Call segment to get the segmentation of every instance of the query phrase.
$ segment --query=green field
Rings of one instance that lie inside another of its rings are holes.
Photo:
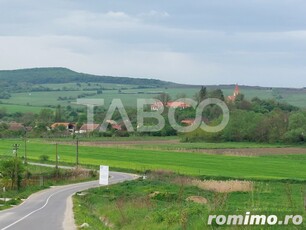
[[[136,106],[136,98],[152,98],[163,92],[167,93],[174,99],[183,95],[188,97],[192,97],[200,90],[201,86],[184,85],[152,79],[146,79],[119,77],[98,76],[79,73],[73,71],[65,68],[37,68],[11,71],[0,71],[1,89],[3,94],[0,101],[0,108],[6,107],[10,113],[19,110],[6,105],[21,106],[19,111],[37,111],[31,107],[27,110],[23,106],[29,106],[44,107],[55,106],[59,104],[64,106],[76,104],[77,98],[104,98],[106,106],[114,98],[120,98],[123,102],[125,106]],[[241,93],[245,95],[246,99],[250,100],[255,97],[262,99],[274,99],[280,102],[287,102],[293,105],[306,108],[306,89],[295,89],[245,86],[240,86]],[[208,90],[219,89],[223,90],[225,97],[232,95],[235,87],[234,85],[216,85],[214,86],[206,86]],[[58,100],[59,96],[63,99]]]
[[[17,105],[5,104],[0,104],[0,109],[4,109],[6,112],[11,113],[25,113],[29,112],[34,113],[38,113],[43,109],[47,108],[48,107],[36,106],[31,106],[16,104]]]
[[[250,157],[242,156],[229,156],[187,152],[179,152],[163,150],[146,150],[121,147],[94,147],[80,146],[80,163],[88,165],[109,165],[113,170],[117,169],[143,171],[155,169],[162,169],[171,170],[178,173],[192,175],[218,177],[264,179],[281,179],[306,180],[306,155],[284,155],[262,156],[254,156]],[[38,160],[40,155],[44,154],[49,156],[51,160],[55,159],[55,144],[41,143],[41,141],[31,140],[27,143],[28,157],[34,160]],[[60,163],[75,163],[75,146],[61,144],[59,148]],[[23,156],[23,141],[19,140],[0,140],[0,154],[8,156],[12,154],[12,143],[20,143],[19,155]]]
[[[105,105],[109,105],[113,98],[120,98],[125,106],[136,106],[137,98],[152,98],[157,97],[158,93],[165,92],[169,94],[174,100],[180,95],[184,94],[188,97],[192,98],[193,96],[199,89],[194,87],[178,88],[158,88],[136,89],[134,85],[102,84],[101,85],[109,90],[103,90],[103,94],[96,94],[97,91],[90,88],[86,88],[83,85],[81,88],[77,88],[74,83],[67,83],[65,84],[47,84],[42,86],[48,87],[55,90],[59,89],[62,91],[16,93],[12,93],[10,99],[1,99],[0,108],[6,108],[8,112],[39,112],[43,108],[60,105],[65,106],[70,105],[75,106],[78,96],[84,94],[95,94],[91,96],[85,96],[85,98],[100,98],[105,100]],[[306,94],[303,92],[290,92],[279,90],[282,97],[281,101],[290,103],[290,104],[301,107],[306,107]],[[262,99],[274,98],[273,91],[265,89],[250,89],[241,87],[241,93],[245,94],[246,98],[250,100],[255,97],[258,97]],[[223,89],[225,96],[231,95],[233,93],[233,89],[227,87]],[[66,97],[66,100],[58,100],[59,97]],[[118,89],[124,89],[119,93]],[[62,89],[66,86],[66,90]]]

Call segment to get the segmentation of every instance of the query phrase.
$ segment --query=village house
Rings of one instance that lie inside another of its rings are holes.
[[[189,119],[185,119],[181,120],[181,123],[188,126],[193,125],[195,121],[195,119],[187,118]],[[209,123],[209,120],[206,118],[202,118],[201,121],[207,124]]]
[[[83,134],[81,133],[86,133],[96,131],[98,131],[100,127],[100,124],[83,124],[79,130],[78,133]]]
[[[157,111],[161,109],[162,107],[166,106],[166,107],[170,108],[174,108],[185,109],[191,107],[190,105],[186,103],[181,101],[167,102],[165,106],[161,101],[157,101],[151,105],[151,110],[153,111]]]
[[[122,130],[122,123],[118,124],[116,121],[112,120],[107,120],[106,122],[111,125],[112,129],[114,129],[120,131]]]
[[[13,131],[26,131],[26,128],[23,124],[15,122],[12,122],[8,124],[8,130]]]
[[[167,102],[167,105],[166,106],[170,108],[174,108],[185,109],[191,107],[190,105],[184,102],[180,101],[175,101],[173,102]]]
[[[158,111],[159,110],[164,106],[162,102],[161,101],[158,101],[154,102],[151,106],[151,110],[154,111]]]
[[[65,122],[56,122],[58,123],[53,123],[51,126],[51,128],[52,130],[61,126],[66,127],[64,128],[70,132],[74,132],[76,128],[75,125],[76,124]]]

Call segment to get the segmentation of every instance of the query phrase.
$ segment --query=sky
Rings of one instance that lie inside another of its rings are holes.
[[[189,1],[175,0],[92,0],[88,1],[80,0],[0,0],[0,66],[1,70],[40,67],[66,67],[79,72],[102,75],[152,78],[181,83],[202,85],[231,84],[283,87],[306,87],[306,0],[193,0]]]

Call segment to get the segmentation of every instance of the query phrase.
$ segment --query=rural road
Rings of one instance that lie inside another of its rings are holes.
[[[72,230],[76,229],[73,217],[71,196],[76,192],[99,186],[98,181],[92,181],[76,184],[53,187],[49,189],[41,191],[31,196],[19,206],[6,210],[0,212],[0,229],[4,230],[8,229],[11,230]],[[131,174],[116,172],[110,172],[111,177],[108,183],[113,184],[129,180],[135,179],[137,176]]]

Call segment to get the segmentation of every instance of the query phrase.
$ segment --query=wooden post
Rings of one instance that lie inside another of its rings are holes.
[[[78,167],[79,163],[79,140],[77,136],[76,145],[76,167]]]
[[[27,139],[25,134],[24,143],[24,163],[26,166],[27,162]]]
[[[58,172],[59,169],[58,162],[58,143],[56,143],[56,167],[55,165],[56,171],[56,176],[58,179],[59,174],[59,170]]]

